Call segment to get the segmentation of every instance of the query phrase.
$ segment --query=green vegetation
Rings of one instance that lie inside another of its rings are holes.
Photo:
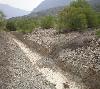
[[[98,26],[100,29],[100,12],[97,13],[98,17],[98,24],[99,22]]]
[[[61,31],[64,30],[83,30],[87,28],[91,28],[99,26],[98,25],[98,21],[97,14],[96,13],[88,3],[84,0],[78,0],[73,2],[72,2],[69,7],[64,8],[64,10],[60,12],[59,16],[59,20],[58,27]]]
[[[9,21],[8,19],[6,26],[6,28],[10,31],[16,31],[16,27],[14,23],[14,21]]]
[[[43,29],[47,29],[55,27],[54,26],[54,20],[53,16],[44,16],[46,17],[42,17],[40,21],[40,25]]]
[[[17,31],[25,33],[30,32],[35,28],[38,26],[38,20],[34,18],[17,18],[13,19],[9,19],[7,22],[6,28],[11,31]]]
[[[100,37],[100,29],[97,29],[96,32],[96,36],[99,37]]]
[[[43,29],[47,29],[55,27],[54,26],[54,17],[52,16],[46,16],[42,17],[36,18],[31,17],[27,18],[29,17],[25,18],[27,17],[20,18],[22,17],[17,18],[9,19],[7,22],[6,28],[10,31],[17,31],[25,33],[30,32],[32,32],[33,29],[40,27]]]
[[[78,31],[76,30],[81,31],[86,30],[88,28],[100,28],[100,12],[98,12],[94,11],[93,7],[90,6],[92,5],[89,5],[87,1],[83,0],[75,0],[77,1],[73,1],[70,5],[66,7],[55,16],[47,16],[31,17],[20,17],[14,18],[7,20],[6,28],[10,31],[17,31],[25,33],[30,32],[32,32],[33,29],[40,27],[43,29],[56,28],[59,32],[70,31]],[[1,21],[0,25],[1,23],[4,24],[1,22],[5,22],[1,20]]]
[[[5,16],[0,10],[0,30],[4,30],[5,28],[6,23]]]

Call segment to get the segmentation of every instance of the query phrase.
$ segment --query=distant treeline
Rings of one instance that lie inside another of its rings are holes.
[[[8,20],[6,26],[7,29],[11,31],[15,31],[24,32],[31,32],[33,29],[38,27],[38,18],[34,18],[26,17],[28,18],[24,17],[26,18],[22,17],[24,18],[18,17],[17,18],[13,18]]]

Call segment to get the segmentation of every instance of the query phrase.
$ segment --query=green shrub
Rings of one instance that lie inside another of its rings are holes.
[[[85,0],[77,0],[73,2],[68,7],[64,8],[64,10],[60,12],[58,18],[59,18],[58,23],[58,28],[62,30],[82,30],[88,28],[97,27],[98,25],[97,14],[96,13],[91,7]]]
[[[40,23],[41,28],[46,29],[53,28],[54,26],[54,18],[51,16],[44,16],[46,17],[42,17]]]
[[[24,18],[22,17],[18,17],[20,18],[9,19],[7,22],[6,28],[11,31],[17,31],[25,33],[32,32],[32,30],[36,28],[37,26],[38,28],[38,23],[37,19],[25,17]]]
[[[100,37],[100,29],[97,29],[96,32],[96,36],[99,37]]]
[[[96,14],[98,14],[98,26],[100,29],[100,12]]]
[[[23,29],[25,30],[21,29],[16,30],[19,32],[26,33],[31,33],[32,31],[32,29]]]
[[[16,31],[17,28],[16,27],[13,21],[7,21],[6,28],[10,31]]]
[[[0,10],[0,29],[3,30],[5,29],[6,23],[5,16]]]

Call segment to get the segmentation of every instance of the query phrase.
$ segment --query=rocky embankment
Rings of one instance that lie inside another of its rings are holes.
[[[71,74],[72,75],[74,80],[77,82],[77,77],[81,79],[81,83],[82,82],[88,87],[84,89],[100,89],[100,38],[98,38],[95,36],[95,32],[91,31],[81,32],[72,32],[64,34],[57,34],[55,30],[51,29],[47,30],[38,30],[24,36],[25,38],[33,42],[35,42],[47,49],[48,50],[47,52],[49,53],[44,53],[54,60],[56,65],[60,67],[64,72],[66,74],[67,72]]]
[[[51,29],[45,30],[37,29],[31,33],[25,34],[25,35],[20,33],[14,32],[8,33],[2,32],[4,33],[0,33],[0,84],[0,89],[100,89],[100,39],[96,37],[94,32],[93,31],[81,32],[71,32],[64,34],[58,34],[55,30]]]

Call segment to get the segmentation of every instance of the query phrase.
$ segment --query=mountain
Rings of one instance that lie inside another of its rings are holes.
[[[58,11],[62,10],[64,7],[64,6],[69,5],[69,4],[71,0],[44,0],[41,4],[30,13],[29,16],[38,16],[51,15],[56,15]]]
[[[26,11],[16,8],[10,6],[5,4],[0,4],[0,11],[1,11],[5,14],[6,18],[9,18],[21,16],[29,14],[31,12]]]
[[[64,6],[69,5],[69,3],[73,0],[44,0],[41,4],[30,13],[29,16],[35,16],[33,17],[38,16],[51,15],[56,15],[58,11],[62,10],[64,7]],[[93,7],[95,10],[100,11],[100,0],[87,0]]]
[[[100,0],[91,0],[89,1],[91,5],[92,5],[94,9],[100,12]]]
[[[69,4],[70,2],[70,0],[44,0],[38,7],[33,10],[33,12],[38,12],[43,11],[48,9],[53,8],[64,6]]]
[[[37,17],[38,15],[38,17],[42,16],[53,15],[54,16],[55,15],[64,8],[64,6],[60,6],[60,7],[51,8],[46,10],[38,11],[40,12],[33,12],[28,15],[32,17]]]
[[[95,4],[99,4],[100,6],[100,0],[88,0],[91,2],[89,3]]]
[[[47,10],[51,8],[55,8],[67,5],[72,1],[75,1],[73,0],[44,0],[40,5],[33,10],[33,12],[39,12]],[[90,1],[88,2],[94,6],[100,6],[100,0],[88,0],[86,1]]]

